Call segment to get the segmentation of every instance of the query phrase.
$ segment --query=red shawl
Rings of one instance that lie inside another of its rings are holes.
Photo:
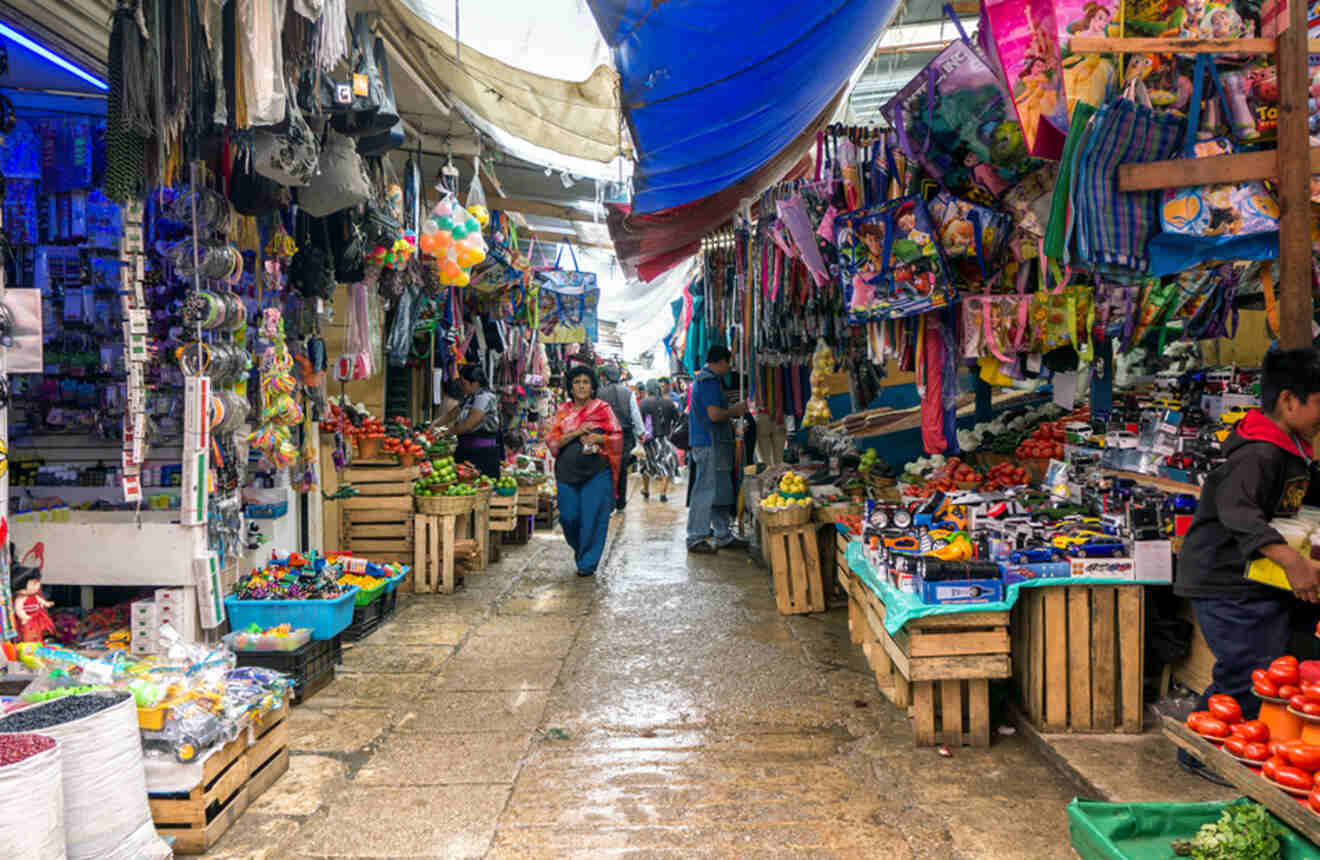
[[[547,444],[552,454],[558,456],[563,443],[563,437],[586,424],[593,425],[607,437],[602,449],[612,470],[616,485],[622,461],[623,430],[611,407],[601,399],[593,398],[579,408],[571,399],[561,406],[555,416],[552,427],[547,437]]]

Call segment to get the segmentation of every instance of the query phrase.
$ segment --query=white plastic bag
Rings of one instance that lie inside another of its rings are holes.
[[[0,856],[38,860],[66,860],[64,818],[64,802],[60,744],[58,740],[55,747],[13,764],[0,768],[0,797],[11,801],[0,806]]]
[[[38,733],[54,738],[60,748],[64,806],[64,828],[68,860],[136,860],[169,855],[169,849],[156,835],[149,810],[140,734],[135,703],[131,694],[115,705],[83,719],[41,729]],[[48,707],[56,700],[32,707]]]

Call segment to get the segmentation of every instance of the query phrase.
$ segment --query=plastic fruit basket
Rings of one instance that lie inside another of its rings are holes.
[[[496,487],[494,491],[496,495],[507,497],[515,496],[517,493],[517,487]]]
[[[240,630],[224,635],[223,640],[230,650],[238,652],[294,651],[311,640],[313,631],[309,628],[294,629],[288,636],[265,635],[250,633]]]
[[[312,630],[311,638],[318,641],[334,638],[351,623],[356,595],[359,590],[357,586],[349,586],[342,596],[328,600],[241,600],[231,595],[224,600],[231,627],[246,628],[253,624],[268,628],[287,623],[294,628],[308,628]]]

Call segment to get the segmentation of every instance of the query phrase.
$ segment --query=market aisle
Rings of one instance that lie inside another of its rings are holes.
[[[745,856],[932,858],[1045,858],[1070,856],[1064,808],[1071,792],[1015,738],[980,753],[960,749],[952,760],[912,748],[908,725],[878,694],[859,657],[851,654],[843,612],[784,620],[776,612],[767,574],[738,553],[688,558],[682,547],[683,507],[644,503],[635,494],[597,582],[578,580],[559,536],[539,537],[453,597],[414,597],[392,623],[346,655],[341,677],[293,714],[291,771],[239,821],[211,856],[257,858],[336,856],[376,857]]]

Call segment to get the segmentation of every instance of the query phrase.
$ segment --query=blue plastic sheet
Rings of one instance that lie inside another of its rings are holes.
[[[698,200],[738,182],[778,155],[826,108],[864,58],[895,12],[898,0],[782,0],[775,2],[736,0],[588,0],[621,77],[622,102],[639,155],[634,178],[634,213],[650,213]]]
[[[1168,584],[1124,579],[1082,577],[1043,579],[1013,584],[1007,587],[1005,601],[979,604],[927,604],[918,597],[898,590],[878,577],[865,559],[863,546],[860,540],[852,540],[848,546],[846,556],[850,569],[883,603],[885,608],[884,626],[890,635],[897,633],[908,621],[935,615],[962,613],[1011,610],[1018,600],[1020,589],[1026,587],[1153,584]]]

